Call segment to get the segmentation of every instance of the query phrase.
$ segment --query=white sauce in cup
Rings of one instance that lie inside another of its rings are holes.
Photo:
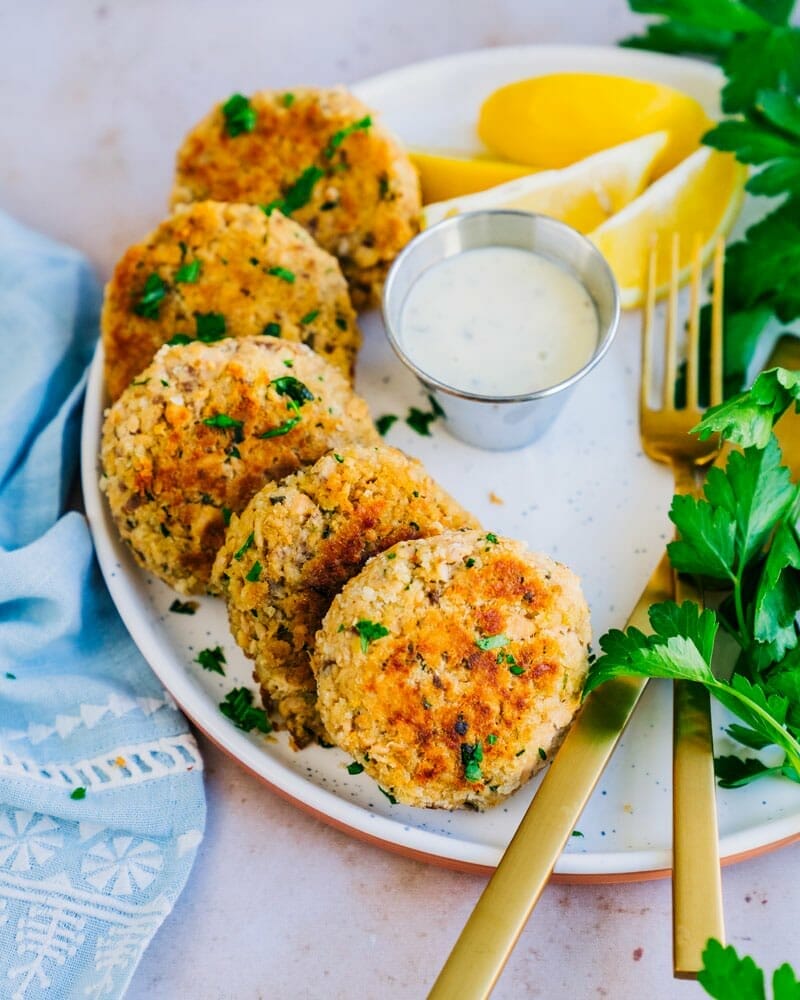
[[[590,360],[598,344],[599,322],[596,307],[582,283],[567,270],[537,252],[512,247],[492,246],[470,250],[444,259],[427,269],[410,288],[401,311],[399,343],[409,358],[424,373],[453,388],[489,396],[520,395],[552,386],[574,374]]]

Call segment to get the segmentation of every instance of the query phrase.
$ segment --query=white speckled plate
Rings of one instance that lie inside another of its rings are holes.
[[[667,537],[671,476],[640,452],[635,407],[638,377],[638,318],[627,315],[607,359],[577,389],[546,438],[520,452],[487,454],[457,442],[435,425],[432,438],[422,438],[398,421],[387,440],[421,458],[435,477],[494,531],[524,539],[577,570],[592,608],[595,634],[622,625],[656,562]],[[271,739],[239,732],[217,709],[227,689],[250,682],[250,667],[230,637],[223,603],[207,597],[194,617],[168,612],[175,593],[138,570],[117,536],[97,486],[97,453],[104,401],[101,352],[97,352],[88,389],[82,441],[83,485],[87,512],[103,573],[122,617],[145,657],[188,716],[214,741],[278,792],[331,824],[395,850],[454,867],[488,869],[496,865],[535,790],[536,782],[488,813],[426,811],[390,804],[367,775],[349,776],[343,752],[312,747],[293,753],[283,733]],[[716,70],[702,63],[625,50],[575,47],[525,47],[467,53],[401,69],[364,82],[354,89],[406,143],[465,149],[476,145],[473,126],[481,100],[495,87],[521,77],[563,70],[607,72],[664,81],[691,93],[715,114],[720,78]],[[649,878],[668,872],[670,864],[670,688],[651,682],[623,740],[600,783],[555,871],[571,881]],[[746,789],[718,793],[722,856],[730,862],[800,836],[800,793],[791,783],[765,779]],[[358,366],[358,386],[375,412],[403,414],[422,398],[419,390],[388,349],[377,314],[363,316],[365,344]],[[228,661],[226,678],[206,672],[192,662],[201,648],[221,643]],[[720,735],[724,719],[720,712],[715,721]]]

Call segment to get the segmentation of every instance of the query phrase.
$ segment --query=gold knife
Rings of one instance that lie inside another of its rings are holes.
[[[605,683],[587,698],[492,877],[486,887],[429,994],[429,1000],[481,1000],[490,994],[558,859],[619,740],[647,683],[645,678],[620,678]],[[649,632],[648,610],[651,604],[671,599],[673,591],[671,567],[665,553],[626,623]],[[784,453],[784,460],[795,473],[800,473],[800,417],[791,410],[775,428]],[[767,367],[800,368],[800,339],[785,336],[776,344]]]

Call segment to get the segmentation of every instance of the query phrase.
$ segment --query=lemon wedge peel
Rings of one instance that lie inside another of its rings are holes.
[[[684,284],[690,276],[692,245],[698,234],[702,241],[701,257],[704,264],[709,260],[718,236],[729,234],[742,206],[747,169],[730,155],[703,146],[672,170],[661,177],[622,210],[588,235],[607,259],[620,287],[620,301],[623,308],[637,308],[643,301],[647,258],[654,239],[658,241],[659,250],[656,271],[657,297],[663,296],[668,287],[670,264],[669,249],[671,234],[678,232],[680,239],[680,284]]]
[[[702,135],[714,124],[694,98],[671,87],[651,81],[602,74],[580,73],[556,73],[522,80],[503,86],[488,96],[481,106],[478,124],[479,137],[495,155],[517,162],[547,168],[561,168],[604,149],[652,132],[665,130],[670,133],[670,141],[653,169],[655,178],[667,172],[698,148]]]
[[[419,174],[424,204],[472,194],[537,172],[537,168],[528,165],[499,161],[485,153],[475,155],[444,150],[410,149],[409,155]]]
[[[602,151],[561,170],[548,170],[522,177],[480,192],[430,204],[423,209],[423,227],[428,227],[442,220],[464,212],[485,209],[504,209],[534,212],[554,217],[585,233],[595,229],[638,197],[651,179],[653,166],[669,140],[667,132],[656,132]]]

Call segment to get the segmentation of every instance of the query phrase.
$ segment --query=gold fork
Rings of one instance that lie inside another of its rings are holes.
[[[724,931],[709,694],[700,684],[676,680],[673,697],[673,954],[674,976],[693,979],[703,966],[701,955],[709,937],[724,941]],[[686,406],[677,409],[674,398],[677,369],[679,246],[677,233],[670,244],[670,279],[664,340],[661,404],[657,409],[650,406],[649,395],[653,374],[655,318],[655,278],[658,247],[654,246],[649,259],[647,292],[643,323],[640,404],[640,433],[644,450],[652,459],[672,466],[677,494],[697,493],[696,471],[712,462],[720,450],[713,440],[701,441],[689,432],[704,415],[699,403],[699,321],[702,268],[699,239],[693,245],[686,357]],[[718,240],[714,252],[710,363],[710,404],[720,403],[722,396],[722,305],[724,240]],[[698,591],[674,574],[675,601],[698,600]]]

